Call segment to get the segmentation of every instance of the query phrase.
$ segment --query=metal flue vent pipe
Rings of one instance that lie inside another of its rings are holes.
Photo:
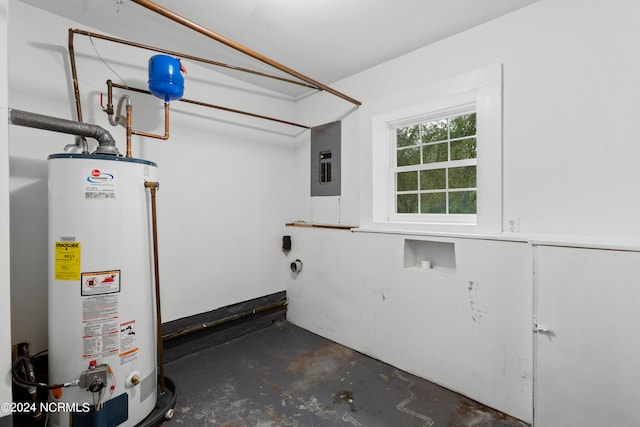
[[[97,140],[99,145],[94,154],[103,154],[121,156],[116,146],[115,140],[111,134],[105,129],[95,124],[90,124],[58,118],[15,109],[9,109],[9,120],[11,124],[63,133],[80,136],[93,138]]]

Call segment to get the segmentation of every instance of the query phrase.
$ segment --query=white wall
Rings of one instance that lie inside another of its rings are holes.
[[[621,0],[611,2],[568,0],[543,0],[521,10],[335,83],[333,87],[364,102],[352,121],[345,122],[358,141],[342,141],[353,154],[344,158],[342,168],[344,180],[357,183],[353,192],[341,201],[364,224],[371,222],[371,107],[382,107],[418,88],[493,64],[503,63],[503,220],[519,218],[520,233],[509,236],[521,240],[521,244],[440,236],[423,239],[452,239],[466,256],[457,280],[416,278],[399,265],[406,236],[341,232],[316,229],[289,229],[294,237],[291,258],[302,258],[305,268],[299,276],[289,278],[290,321],[454,389],[526,421],[533,420],[531,327],[534,262],[531,249],[534,241],[544,239],[571,246],[580,244],[636,250],[640,245],[640,199],[637,195],[636,160],[640,155],[640,145],[635,144],[640,67],[635,41],[640,37],[640,3]],[[457,339],[472,313],[464,283],[491,272],[490,284],[514,293],[507,300],[480,287],[479,295],[489,301],[486,312],[497,321],[472,336],[497,352],[472,353],[465,341]],[[481,374],[474,363],[516,353],[517,363],[501,365],[502,375]],[[303,221],[313,218],[313,203],[308,194],[299,190],[296,208]],[[321,95],[302,102],[308,117],[318,119],[327,101]],[[307,180],[306,148],[297,151],[299,180]],[[434,300],[443,303],[450,311],[430,310]],[[514,329],[507,334],[497,333],[512,321]],[[438,360],[432,353],[440,351],[448,356]],[[380,293],[396,292],[384,302]],[[615,334],[613,339],[623,341],[628,337]],[[608,290],[591,298],[606,297]],[[610,360],[597,367],[605,369]],[[606,398],[597,405],[607,405]]]
[[[591,427],[608,426],[638,426],[638,414],[635,403],[640,399],[640,370],[634,368],[640,349],[636,320],[640,295],[640,271],[633,267],[640,264],[640,252],[613,250],[581,249],[539,245],[534,248],[536,263],[536,313],[539,323],[553,332],[537,334],[535,343],[537,352],[535,407],[537,426]]]
[[[0,402],[9,402],[11,398],[11,386],[10,365],[11,361],[10,342],[11,338],[10,317],[10,255],[9,232],[9,205],[8,160],[7,99],[8,84],[7,79],[7,36],[8,0],[0,0],[0,40],[5,41],[0,44],[0,273],[0,311],[1,315],[0,324],[0,366]],[[0,411],[0,418],[8,414]]]
[[[159,227],[163,321],[168,321],[283,290],[287,270],[280,247],[285,222],[290,221],[293,153],[291,146],[300,130],[173,101],[171,105],[171,125],[169,141],[133,137],[133,156],[157,162],[159,167],[158,217]],[[46,348],[47,216],[46,158],[74,141],[70,136],[11,125],[9,129],[11,173],[11,197],[12,305],[18,308],[12,315],[13,340],[30,339],[37,351]],[[10,89],[9,107],[69,119],[76,118],[67,50],[67,29],[80,27],[74,23],[12,0],[12,15],[9,24]],[[98,59],[88,37],[76,36],[74,42],[85,121],[98,124],[111,131],[124,153],[125,129],[111,127],[98,105],[100,91],[105,92],[107,78],[121,84],[120,77],[133,87],[146,88],[147,62],[152,53],[94,39],[96,47],[103,60],[119,74],[114,74]],[[185,63],[188,71],[184,97],[282,118],[293,118],[293,106],[291,102],[224,76],[206,72],[196,64]],[[162,101],[148,96],[133,94],[133,127],[137,130],[163,134]]]
[[[452,243],[455,247],[456,269],[454,273],[434,269],[425,272],[405,265],[404,236],[385,234],[357,233],[341,230],[292,227],[292,260],[299,257],[303,262],[303,270],[297,275],[292,274],[288,294],[290,298],[289,320],[314,332],[466,395],[525,419],[531,418],[532,375],[531,306],[531,249],[526,243],[504,242],[464,239],[409,237],[410,240]]]

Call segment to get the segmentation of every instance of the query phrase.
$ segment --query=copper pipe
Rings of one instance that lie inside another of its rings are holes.
[[[165,101],[164,105],[165,117],[165,131],[164,135],[158,135],[150,133],[139,131],[132,130],[130,131],[132,135],[136,135],[158,139],[165,140],[169,139],[169,103]]]
[[[243,111],[221,106],[206,103],[183,98],[179,100],[179,101],[196,105],[203,106],[230,112],[246,115],[251,117],[263,119],[272,121],[303,128],[310,129],[310,127],[305,125],[295,123],[257,114]]]
[[[112,82],[111,80],[107,80],[108,91],[107,92],[107,107],[105,111],[108,115],[113,115],[114,113],[113,103],[112,98],[113,98],[112,89]]]
[[[215,40],[258,60],[312,85],[319,89],[330,93],[356,105],[361,105],[361,102],[316,81],[307,76],[281,64],[253,50],[220,35],[197,24],[149,0],[132,0],[133,2],[170,19],[199,33]]]
[[[248,116],[276,122],[306,129],[310,129],[310,127],[306,125],[300,124],[266,116],[221,106],[183,98],[182,98],[177,101],[198,105],[221,110],[231,112]],[[134,92],[152,95],[149,91],[129,86],[122,85],[108,81],[108,84],[113,87],[131,91]]]
[[[162,332],[160,289],[159,268],[158,246],[157,227],[156,193],[160,183],[156,182],[145,181],[144,186],[150,190],[151,199],[152,219],[153,246],[154,256],[154,266],[155,286],[156,306],[157,340],[157,361],[159,372],[159,386],[161,391],[164,391],[165,385]]]
[[[69,31],[68,38],[68,46],[70,62],[74,92],[75,101],[76,107],[77,118],[78,122],[83,122],[81,105],[80,98],[79,86],[77,74],[77,69],[75,60],[75,56],[73,42],[74,37],[73,32]]]
[[[132,130],[132,106],[127,103],[126,110],[126,157],[132,157],[131,146],[131,136],[136,135],[158,139],[166,140],[169,139],[169,103],[164,102],[165,118],[165,130],[164,135],[160,135],[139,131]],[[114,114],[113,103],[113,87],[128,88],[124,86],[115,84],[110,80],[107,80],[107,107],[104,111],[110,116]],[[118,119],[110,124],[116,125],[119,118],[115,118]],[[117,111],[116,114],[120,114],[120,111]],[[120,105],[117,109],[120,110]]]
[[[140,44],[95,33],[74,29],[69,29],[69,51],[75,100],[78,117],[82,117],[81,105],[73,43],[73,34],[78,34],[103,39],[109,41],[159,52],[216,65],[220,64],[204,59]],[[235,109],[225,107],[191,100],[182,98],[180,101],[202,106],[249,116],[307,129],[311,127],[300,124],[266,116]],[[112,83],[108,79],[108,102],[106,110],[107,114],[113,114],[112,92],[112,86],[136,92],[150,94],[149,91],[138,89],[131,87]],[[300,84],[302,83],[273,76],[269,76],[291,83]],[[229,67],[242,71],[250,72],[250,70],[241,69],[236,67]],[[307,86],[318,90],[322,89],[315,86]],[[148,136],[147,134],[135,133],[139,135]],[[261,75],[263,73],[255,73]],[[357,105],[361,105],[358,101]],[[263,75],[266,77],[270,75]]]
[[[112,42],[165,54],[190,60],[204,63],[216,66],[256,75],[306,87],[316,90],[320,90],[318,87],[302,82],[285,78],[236,66],[215,61],[187,54],[155,47],[134,42],[87,31],[76,29],[69,29],[70,39],[74,38],[72,34],[77,34]],[[70,53],[73,49],[72,43],[70,44]]]
[[[132,107],[129,103],[126,107],[126,157],[131,159],[132,155],[131,145],[132,125],[131,127],[132,119]]]

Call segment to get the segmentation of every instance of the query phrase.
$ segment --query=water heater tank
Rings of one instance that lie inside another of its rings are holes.
[[[149,192],[143,183],[157,180],[157,168],[155,163],[144,160],[104,155],[57,154],[49,156],[49,285],[48,292],[49,338],[49,384],[59,384],[79,380],[79,386],[61,389],[62,395],[52,393],[54,401],[60,403],[60,410],[49,414],[49,426],[133,426],[144,420],[154,409],[157,399],[155,295],[153,277],[153,250]]]
[[[184,78],[181,72],[181,64],[178,59],[167,55],[155,55],[150,58],[148,66],[148,81],[149,91],[155,96],[167,102],[177,99],[182,98],[184,91]]]

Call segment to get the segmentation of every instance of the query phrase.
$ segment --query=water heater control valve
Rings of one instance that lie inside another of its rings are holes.
[[[98,392],[106,386],[107,382],[108,368],[108,364],[95,365],[97,364],[92,363],[89,368],[81,373],[79,380],[79,387],[86,389],[92,392]]]

